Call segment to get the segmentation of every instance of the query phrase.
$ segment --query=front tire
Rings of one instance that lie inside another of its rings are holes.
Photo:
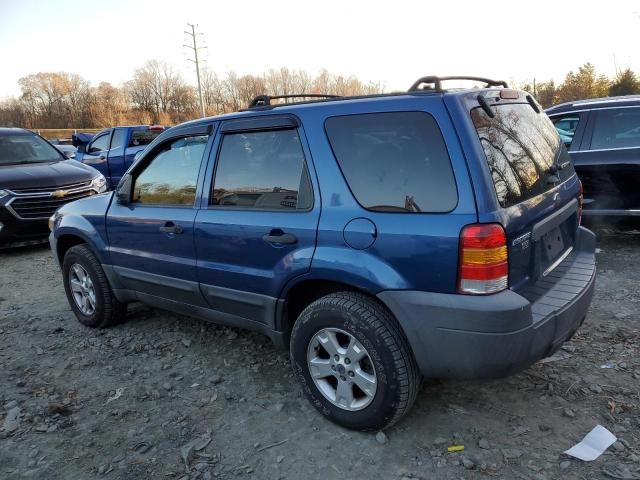
[[[103,328],[119,322],[123,319],[126,314],[127,305],[118,301],[114,296],[105,274],[97,258],[87,245],[76,245],[68,250],[65,254],[62,267],[64,288],[70,305],[79,321],[84,325],[94,328]]]
[[[293,328],[290,347],[293,368],[307,398],[321,413],[336,423],[348,428],[365,431],[384,429],[394,424],[409,411],[416,398],[420,382],[420,376],[408,343],[395,319],[386,308],[374,299],[356,292],[340,292],[327,295],[311,303],[300,315]]]

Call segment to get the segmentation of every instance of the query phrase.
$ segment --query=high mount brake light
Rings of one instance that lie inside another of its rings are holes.
[[[506,289],[508,285],[508,257],[506,235],[502,226],[498,224],[473,224],[465,227],[462,231],[460,237],[460,248],[458,278],[458,293],[479,295],[495,293]]]
[[[518,99],[520,95],[518,91],[517,90],[507,89],[502,89],[504,90],[500,90],[500,98],[503,99]]]

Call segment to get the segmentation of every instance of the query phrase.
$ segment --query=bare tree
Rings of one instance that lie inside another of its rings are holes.
[[[241,93],[239,89],[239,83],[237,74],[232,71],[227,73],[227,75],[222,84],[222,92],[224,101],[225,111],[236,111],[245,106],[242,102]]]
[[[24,125],[28,124],[23,106],[20,101],[14,98],[11,98],[0,102],[0,126],[7,126],[11,127]]]
[[[21,98],[0,103],[0,121],[34,128],[91,127],[104,127],[126,123],[166,123],[171,124],[195,118],[198,114],[195,90],[182,79],[172,66],[163,61],[151,60],[136,70],[132,79],[119,87],[103,82],[93,88],[80,75],[69,73],[38,73],[22,78],[19,82],[22,92]],[[246,108],[252,99],[261,94],[282,95],[305,93],[321,93],[345,95],[356,95],[382,92],[381,84],[363,82],[352,76],[333,75],[324,69],[314,76],[302,70],[293,70],[283,67],[258,75],[239,75],[231,71],[221,78],[209,70],[203,71],[201,77],[205,107],[207,114],[217,114]]]
[[[251,75],[246,75],[237,79],[237,84],[238,96],[241,108],[247,107],[252,100],[257,96],[265,93],[266,90],[264,78]]]
[[[67,127],[71,125],[86,126],[90,121],[90,117],[87,113],[91,98],[89,82],[78,75],[64,72],[53,73],[49,72],[42,72],[21,78],[18,82],[22,91],[20,101],[25,111],[25,118],[31,127],[39,127],[43,125],[60,128]]]
[[[225,112],[224,88],[222,83],[214,72],[207,70],[203,70],[201,73],[201,83],[203,94],[203,99],[205,106],[205,110],[206,114],[211,115],[217,114]]]
[[[185,108],[184,101],[189,100],[185,94],[186,84],[179,74],[174,71],[173,67],[164,61],[150,60],[142,67],[136,70],[133,78],[127,85],[131,100],[138,108],[149,113],[153,123],[168,120],[172,112],[183,112]]]
[[[107,127],[126,123],[130,108],[127,91],[123,88],[118,88],[113,86],[107,82],[102,82],[92,91],[91,116],[93,126],[100,127]]]

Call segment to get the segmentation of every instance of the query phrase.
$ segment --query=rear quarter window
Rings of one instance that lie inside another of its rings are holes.
[[[440,213],[452,211],[457,204],[458,196],[451,161],[441,132],[434,118],[426,112],[391,112],[333,117],[326,120],[325,127],[329,141],[344,177],[352,193],[361,206],[371,211],[414,213]]]
[[[571,146],[580,121],[580,116],[576,113],[567,114],[551,117],[551,120],[561,140],[567,147]]]

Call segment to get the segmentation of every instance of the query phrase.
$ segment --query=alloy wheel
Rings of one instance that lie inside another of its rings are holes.
[[[93,283],[89,275],[83,266],[77,263],[74,263],[69,270],[69,285],[75,303],[79,310],[85,315],[90,316],[96,311],[96,296]]]
[[[337,407],[349,411],[356,411],[366,408],[374,399],[377,388],[377,378],[375,368],[367,350],[354,336],[343,330],[335,328],[326,328],[317,332],[312,338],[309,344],[307,354],[307,365],[311,376],[317,388],[327,400]]]

